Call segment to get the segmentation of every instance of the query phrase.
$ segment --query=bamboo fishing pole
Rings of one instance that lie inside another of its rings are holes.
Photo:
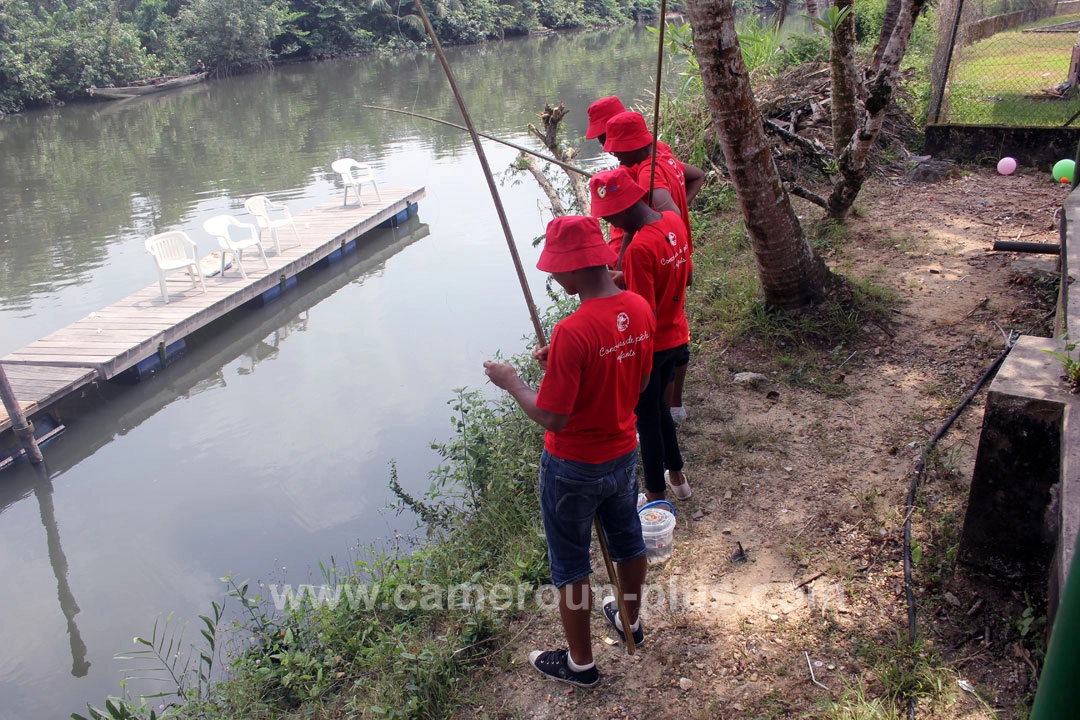
[[[432,25],[424,10],[420,0],[413,0],[446,75],[477,153],[490,190],[528,307],[540,346],[547,345],[545,333],[534,303],[495,182],[477,133]],[[594,523],[610,581],[614,589],[620,617],[626,621],[624,626],[628,653],[632,655],[635,651],[635,644],[618,578],[606,542],[603,525],[599,515],[594,515]]]
[[[550,157],[512,142],[498,138],[488,134],[477,132],[477,136],[502,144],[556,165],[568,171],[582,175],[587,178],[591,177],[594,173],[582,169],[562,161]],[[401,114],[426,120],[462,130],[468,131],[467,127],[441,119],[409,111],[381,106],[373,105],[362,105],[366,108]]]
[[[647,203],[651,208],[652,204],[655,181],[655,172],[658,138],[660,97],[664,47],[664,40],[666,24],[666,0],[661,0],[659,23],[659,34],[655,97],[654,98],[654,113],[653,136],[650,169],[650,178]]]

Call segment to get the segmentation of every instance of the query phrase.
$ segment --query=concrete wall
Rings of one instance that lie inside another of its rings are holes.
[[[1080,0],[1068,0],[1064,1],[1059,1],[1056,6],[1055,16],[1062,16],[1067,15],[1080,14]]]
[[[925,151],[936,158],[947,159],[963,163],[980,163],[994,166],[1001,157],[1012,156],[1022,166],[1044,169],[1048,173],[1057,160],[1075,157],[1080,136],[1080,126],[1060,127],[1010,127],[998,125],[954,125],[942,124],[925,126]]]
[[[961,26],[957,46],[964,47],[1004,31],[1014,29],[1022,25],[1047,17],[1056,15],[1054,5],[1041,8],[1034,8],[1022,11],[992,16]]]
[[[1047,581],[1051,622],[1059,602],[1080,530],[1080,395],[1073,394],[1062,378],[1062,362],[1051,353],[1067,353],[1068,338],[1080,340],[1080,288],[1071,292],[1070,284],[1080,269],[1080,194],[1075,191],[1066,199],[1063,216],[1060,291],[1056,338],[1020,337],[1004,362],[989,390],[959,554],[964,562],[993,572],[1034,582]],[[1071,356],[1080,360],[1080,350],[1073,350]]]

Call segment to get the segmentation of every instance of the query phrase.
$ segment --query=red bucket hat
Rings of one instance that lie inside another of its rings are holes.
[[[607,217],[628,209],[645,196],[646,190],[636,183],[626,169],[621,167],[597,173],[590,178],[591,204],[591,212],[594,217]]]
[[[585,137],[587,139],[594,139],[605,133],[608,120],[615,115],[625,111],[625,107],[617,96],[609,96],[597,100],[590,105],[587,110],[589,122]]]
[[[616,114],[608,120],[604,151],[609,152],[629,152],[638,150],[652,144],[653,138],[647,128],[644,117],[639,113],[631,111],[627,111]]]
[[[546,228],[544,248],[537,263],[537,269],[546,272],[569,272],[590,267],[615,265],[618,259],[616,254],[608,247],[597,219],[593,217],[583,216],[564,216],[553,219]]]

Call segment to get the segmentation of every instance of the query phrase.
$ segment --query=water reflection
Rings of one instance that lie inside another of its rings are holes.
[[[221,575],[292,583],[318,581],[317,560],[414,529],[412,520],[378,512],[388,502],[388,461],[396,459],[403,486],[421,494],[439,457],[427,448],[449,435],[452,388],[483,384],[482,362],[498,350],[517,353],[530,329],[527,311],[467,133],[364,108],[365,103],[399,107],[459,123],[461,119],[436,59],[400,56],[288,67],[123,103],[76,107],[0,121],[0,293],[0,356],[155,282],[156,274],[142,247],[143,236],[165,229],[185,229],[205,251],[211,246],[200,222],[214,213],[241,213],[243,197],[261,193],[288,202],[294,215],[341,195],[328,164],[341,154],[374,163],[380,187],[425,185],[419,223],[383,238],[299,285],[268,307],[245,312],[193,337],[183,360],[137,387],[97,387],[63,415],[69,431],[45,450],[53,491],[40,506],[30,500],[40,486],[27,465],[0,476],[0,576],[14,589],[1,604],[0,720],[62,717],[117,692],[121,669],[112,657],[168,613],[191,620],[222,596]],[[584,134],[587,104],[600,95],[645,97],[655,68],[655,52],[642,29],[619,29],[447,50],[478,130],[531,146],[525,127],[546,103],[562,100],[572,110],[565,128],[569,143]],[[529,244],[546,221],[541,191],[524,181],[499,188],[535,298],[542,300],[543,275],[533,269],[538,250]],[[495,172],[511,164],[515,152],[484,143]],[[39,540],[42,520],[54,541],[63,535],[66,564]],[[69,632],[65,639],[52,599],[58,587]],[[597,161],[598,144],[585,143],[582,166]],[[73,680],[68,660],[86,676]]]
[[[201,84],[177,92],[103,104],[72,107],[58,110],[0,120],[0,233],[0,310],[27,311],[36,297],[100,279],[95,273],[110,262],[110,246],[136,244],[144,237],[189,222],[200,200],[282,191],[304,196],[312,182],[332,182],[329,164],[336,157],[349,156],[374,162],[380,171],[396,145],[423,140],[436,160],[472,153],[468,135],[452,128],[398,121],[363,106],[373,104],[405,108],[454,121],[461,119],[437,59],[429,55],[351,59],[323,65],[315,75],[310,67],[288,65],[273,72]],[[573,110],[567,126],[569,139],[584,133],[586,107],[595,97],[612,91],[610,78],[632,73],[647,88],[650,60],[639,46],[641,30],[626,29],[554,35],[530,41],[448,49],[447,54],[471,113],[486,131],[520,132],[546,102],[561,100]],[[622,93],[627,101],[647,93]],[[595,73],[581,71],[602,64]]]
[[[66,622],[70,645],[72,661],[71,673],[74,678],[84,677],[88,672],[91,663],[86,659],[87,649],[74,618],[80,611],[68,581],[68,564],[60,540],[60,535],[53,503],[53,487],[46,468],[43,464],[34,467],[33,471],[38,478],[34,486],[34,493],[37,499],[42,522],[45,529],[50,563],[57,582],[59,604]]]
[[[229,371],[241,376],[251,375],[259,364],[276,356],[285,340],[295,333],[308,331],[311,308],[349,284],[363,281],[364,277],[380,271],[389,258],[430,234],[429,226],[414,217],[398,227],[374,231],[357,243],[360,247],[329,267],[314,267],[303,275],[300,282],[280,299],[263,308],[234,314],[209,325],[188,338],[188,350],[182,359],[150,380],[131,387],[107,383],[87,391],[81,400],[65,407],[64,420],[68,427],[61,439],[44,448],[51,478],[60,475],[73,465],[118,437],[124,436],[173,403],[189,399],[209,390],[227,387]],[[22,481],[0,483],[0,512],[37,489],[28,473],[14,471],[6,474]]]

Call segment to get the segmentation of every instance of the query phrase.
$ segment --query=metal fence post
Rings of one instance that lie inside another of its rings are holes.
[[[932,92],[931,101],[928,110],[928,123],[936,124],[939,120],[946,87],[948,83],[948,79],[957,36],[964,4],[964,0],[957,0],[955,13],[953,18],[948,42],[943,61],[943,68],[939,78],[933,78],[936,82]]]

